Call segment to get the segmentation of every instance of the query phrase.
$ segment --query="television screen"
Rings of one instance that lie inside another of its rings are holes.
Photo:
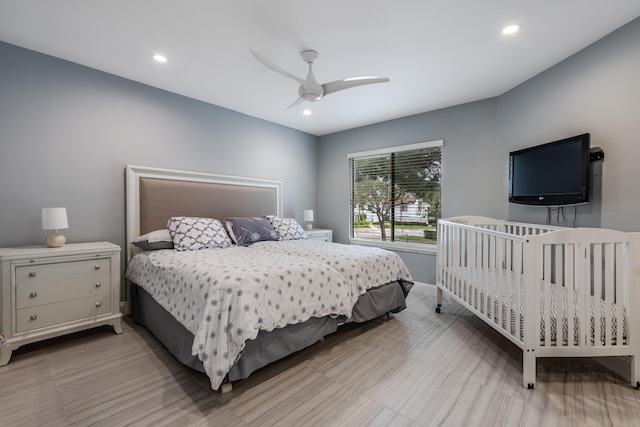
[[[589,175],[590,133],[580,135],[516,151],[510,152],[509,175],[509,201],[515,203],[544,206],[556,206],[587,203],[589,199]]]

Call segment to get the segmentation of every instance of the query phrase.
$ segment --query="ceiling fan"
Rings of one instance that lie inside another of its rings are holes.
[[[303,60],[308,64],[309,70],[306,79],[300,78],[288,72],[274,64],[253,50],[249,49],[255,58],[267,67],[276,72],[297,81],[300,85],[298,91],[299,96],[288,108],[294,107],[305,101],[313,102],[320,100],[323,96],[346,89],[363,85],[388,82],[391,80],[387,77],[373,76],[368,76],[347,78],[323,84],[317,82],[312,70],[312,66],[319,56],[318,52],[313,50],[305,50],[300,53]]]

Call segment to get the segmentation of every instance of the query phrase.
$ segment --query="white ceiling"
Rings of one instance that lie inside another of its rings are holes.
[[[321,135],[499,95],[578,51],[640,15],[640,0],[402,0],[323,0],[253,0],[0,0],[0,40],[27,48],[316,135]],[[313,71],[320,83],[361,75],[389,76],[392,82],[354,88],[331,94],[317,102],[286,109],[297,97],[298,83],[266,68],[250,54],[250,47],[292,74],[305,78],[307,67],[298,54],[305,49],[314,49],[321,53]],[[501,36],[502,27],[510,23],[521,23],[522,29],[516,36]],[[159,52],[169,57],[166,64],[154,63],[152,55]],[[313,111],[309,117],[301,113],[306,107]]]

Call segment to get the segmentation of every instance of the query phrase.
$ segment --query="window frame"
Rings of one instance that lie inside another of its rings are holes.
[[[350,153],[347,154],[349,173],[349,238],[351,243],[366,246],[371,246],[406,252],[432,254],[437,254],[437,244],[420,243],[416,243],[396,241],[388,241],[360,238],[354,237],[353,222],[353,214],[352,210],[353,204],[353,176],[350,164],[351,159],[361,158],[415,150],[427,148],[440,147],[440,154],[442,160],[442,148],[444,145],[444,140],[440,139],[417,143],[365,151]],[[440,190],[440,198],[442,201],[442,187]]]

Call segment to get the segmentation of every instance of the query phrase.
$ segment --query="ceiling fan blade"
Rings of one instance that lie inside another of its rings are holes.
[[[386,77],[380,77],[376,76],[374,77],[364,77],[348,78],[327,83],[323,84],[324,94],[325,95],[346,89],[363,85],[388,82],[391,80]]]
[[[303,84],[305,83],[305,80],[295,76],[274,64],[253,50],[249,49],[256,59],[257,59],[264,65],[274,71],[285,76],[293,79],[297,81],[298,83]]]
[[[304,99],[305,98],[299,97],[288,107],[286,108],[291,108],[296,106],[304,102],[306,100]]]

